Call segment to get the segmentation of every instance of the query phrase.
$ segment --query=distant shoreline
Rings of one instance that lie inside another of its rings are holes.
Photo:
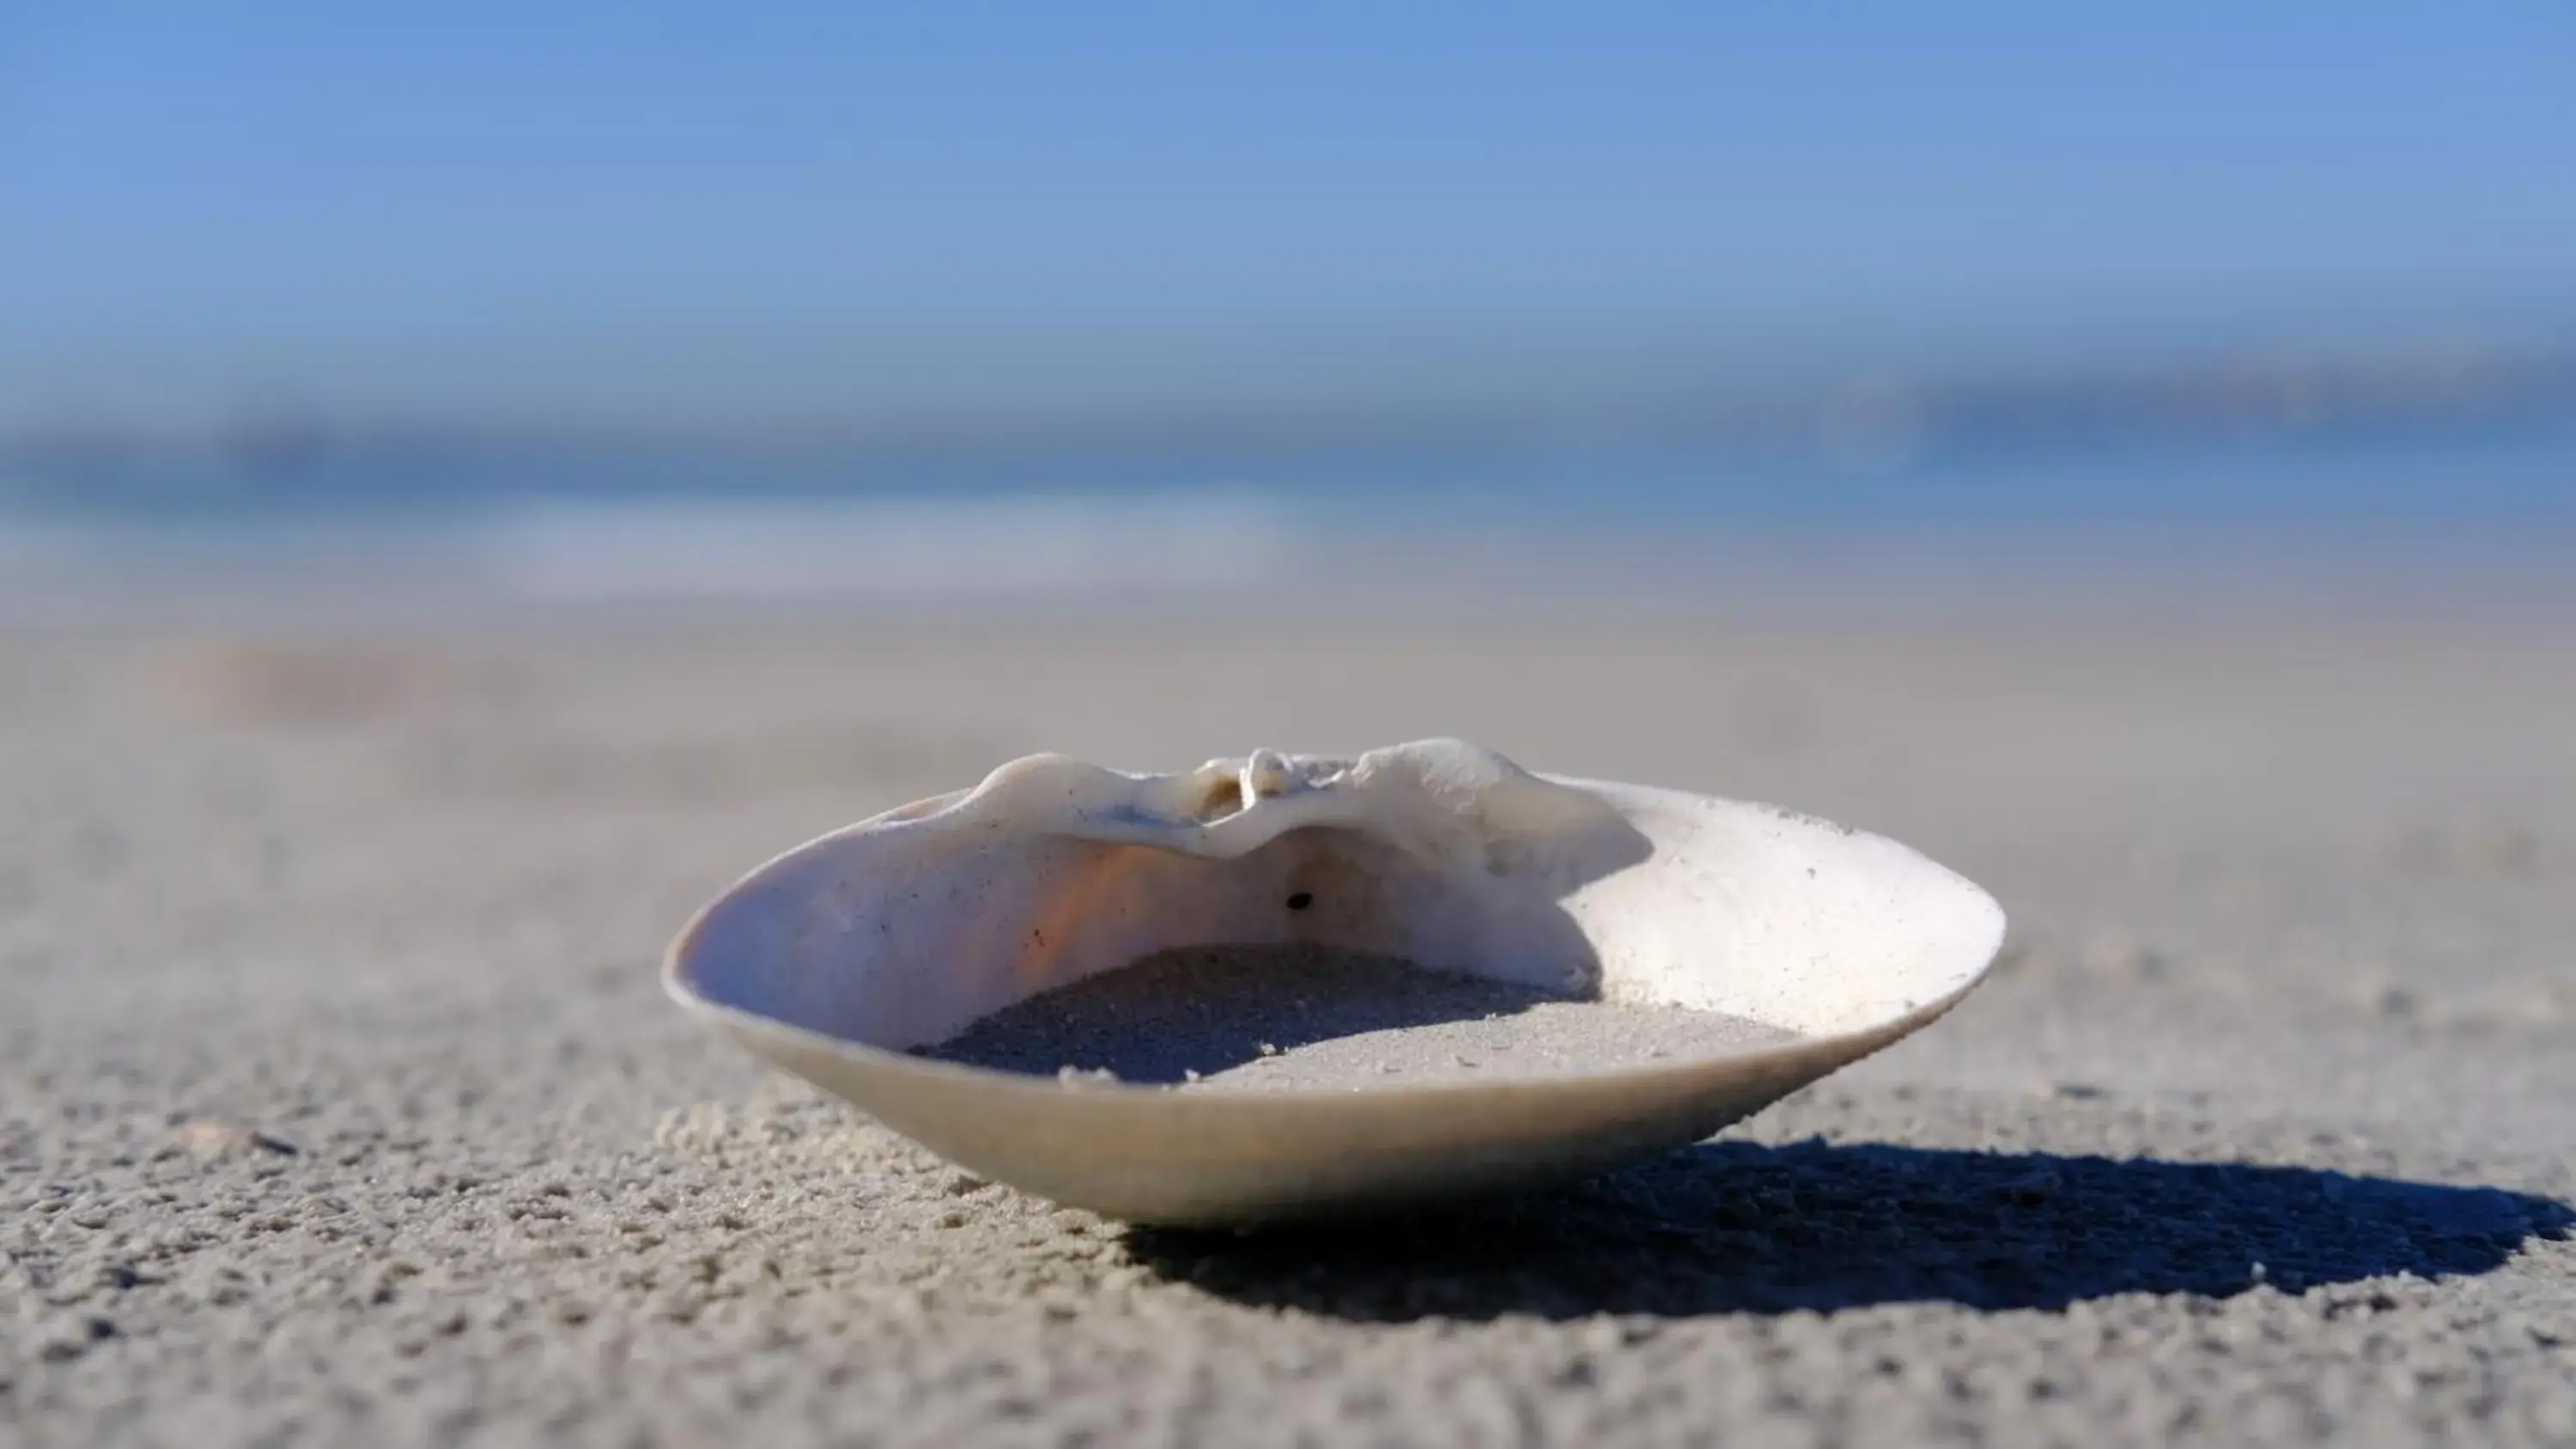
[[[411,466],[462,468],[515,460],[695,455],[748,465],[800,458],[918,468],[1003,463],[1032,456],[1453,451],[1565,446],[1667,446],[1737,457],[1864,463],[1889,456],[2008,456],[2034,450],[2111,450],[2286,437],[2563,426],[2576,422],[2576,340],[2560,346],[2449,345],[2310,355],[2282,352],[2208,357],[2165,365],[1930,373],[1861,369],[1839,379],[1767,386],[1692,381],[1686,368],[1658,386],[1630,383],[1596,393],[1577,387],[1436,402],[1367,396],[1161,405],[1143,401],[1040,413],[1002,408],[892,411],[859,395],[839,412],[724,421],[668,411],[608,422],[339,415],[269,408],[185,423],[109,414],[0,418],[0,478],[162,471],[292,487],[318,473]]]
[[[387,521],[209,531],[111,525],[0,532],[0,627],[111,623],[350,627],[527,620],[1131,617],[1562,619],[1572,617],[1922,619],[2125,617],[2148,620],[2576,617],[2576,521],[2109,523],[1836,524],[1709,528],[1391,525],[1359,533],[1248,503],[1113,500],[1082,506],[869,507],[571,510],[428,528]]]

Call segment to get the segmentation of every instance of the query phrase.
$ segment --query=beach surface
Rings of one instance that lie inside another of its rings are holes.
[[[36,1446],[319,1444],[1979,1444],[2576,1442],[2576,613],[2363,617],[2210,609],[2160,623],[2110,614],[1943,617],[1227,621],[993,613],[966,619],[698,617],[479,625],[43,628],[0,635],[0,1441]],[[720,1042],[663,998],[657,956],[696,905],[779,849],[1042,748],[1148,770],[1266,747],[1343,752],[1438,733],[1475,738],[1533,768],[1762,798],[1895,836],[1988,886],[2014,922],[1998,970],[1952,1018],[1697,1148],[1579,1187],[1445,1216],[1247,1238],[1129,1230],[956,1171]]]

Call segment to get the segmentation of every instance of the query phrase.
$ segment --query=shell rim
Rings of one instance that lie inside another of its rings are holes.
[[[1892,841],[1985,902],[1992,919],[1991,937],[1977,954],[1977,963],[1951,990],[1932,1000],[1905,1004],[1894,1015],[1845,1031],[1646,1066],[1486,1081],[1417,1082],[1337,1088],[1217,1089],[1181,1097],[1175,1085],[1088,1080],[1070,1089],[1055,1078],[918,1056],[842,1037],[706,996],[690,988],[683,962],[714,912],[775,866],[808,849],[898,816],[925,820],[946,810],[908,815],[938,801],[954,809],[980,787],[963,787],[890,808],[790,847],[751,868],[697,909],[665,948],[659,973],[665,992],[674,1002],[740,1041],[743,1033],[782,1036],[878,1070],[1060,1100],[1070,1094],[1097,1100],[1221,1102],[1230,1108],[1273,1103],[1279,1110],[1402,1099],[1426,1101],[1565,1090],[1571,1086],[1681,1078],[1720,1063],[1739,1065],[1822,1053],[1838,1059],[1837,1070],[1915,1033],[1946,1015],[1988,978],[2001,954],[2009,920],[1998,901],[1982,886],[1901,842]],[[1869,833],[1761,801],[1738,802],[1854,833]],[[1548,781],[1579,787],[1616,783],[1533,772]]]

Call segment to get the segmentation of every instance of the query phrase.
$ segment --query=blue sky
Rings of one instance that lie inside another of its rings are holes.
[[[355,418],[736,422],[878,412],[1005,415],[1340,397],[1372,398],[2172,350],[2544,334],[2576,326],[2576,6],[2535,4],[1383,5],[584,5],[118,4],[0,5],[0,422],[78,416],[157,420],[287,404]]]

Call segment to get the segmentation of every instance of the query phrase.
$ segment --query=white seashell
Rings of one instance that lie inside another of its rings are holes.
[[[2003,913],[1985,891],[1898,843],[1772,807],[1629,784],[1539,776],[1464,741],[1432,739],[1337,760],[1260,751],[1177,775],[1126,775],[1054,755],[1001,766],[979,786],[903,807],[816,840],[761,867],[700,912],[669,950],[664,979],[673,996],[757,1054],[827,1089],[967,1169],[1054,1200],[1135,1222],[1238,1224],[1565,1179],[1692,1142],[1935,1020],[1978,982],[2001,944]],[[1511,1051],[1438,1083],[1387,1081],[1381,1052],[1337,1090],[1124,1084],[1081,1065],[1064,1079],[914,1056],[1029,998],[1179,947],[1324,946],[1605,1003],[1669,1006],[1758,1022],[1775,1039],[1665,1056],[1652,1047],[1550,1075],[1510,1076]]]

